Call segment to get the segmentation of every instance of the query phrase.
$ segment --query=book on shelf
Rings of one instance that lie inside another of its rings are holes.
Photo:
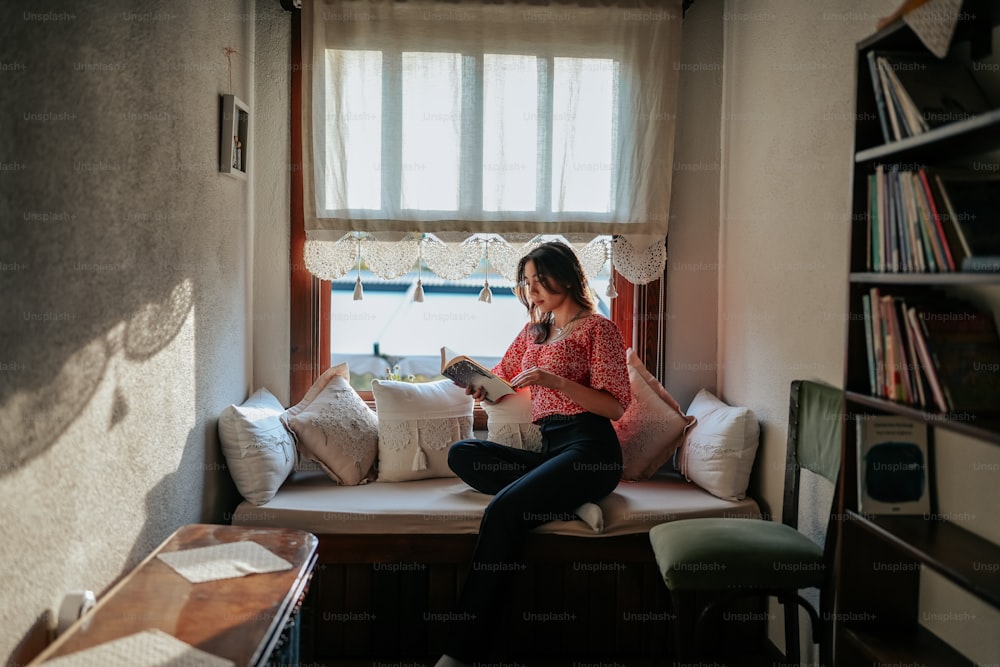
[[[1000,338],[991,314],[964,300],[882,294],[878,287],[872,287],[861,297],[870,390],[873,396],[944,413],[962,411],[985,413],[1000,413]]]
[[[992,106],[967,65],[954,59],[940,59],[928,53],[880,51],[867,52],[867,60],[874,89],[877,110],[884,140],[888,142],[904,139],[953,122],[963,121],[990,110]]]
[[[882,76],[876,58],[876,51],[868,51],[866,56],[876,104],[877,113],[884,141],[887,142],[891,141],[892,133],[889,123],[887,104],[884,93],[884,88],[882,84]]]
[[[871,287],[869,291],[869,306],[871,310],[871,317],[866,323],[871,328],[872,352],[870,356],[873,361],[873,372],[875,376],[875,388],[874,395],[881,397],[887,397],[885,378],[882,327],[880,291],[878,287]]]
[[[1000,164],[982,163],[984,168],[977,170],[935,170],[931,179],[935,193],[943,205],[943,219],[951,247],[955,249],[956,263],[960,270],[974,272],[1000,272]]]
[[[923,390],[925,370],[921,367],[919,357],[914,347],[914,335],[907,316],[909,307],[903,297],[882,294],[879,305],[879,313],[884,353],[885,391],[884,398],[912,405],[926,406],[926,394]]]
[[[921,169],[913,174],[920,186],[916,188],[922,208],[927,218],[927,237],[937,258],[937,265],[940,271],[954,271],[956,267],[941,213],[941,208],[925,169]]]
[[[889,295],[881,296],[880,312],[883,336],[883,344],[885,359],[884,365],[886,374],[887,399],[910,403],[904,377],[906,361],[893,297]]]
[[[891,137],[896,140],[909,136],[907,129],[903,123],[902,110],[897,93],[888,78],[888,69],[883,59],[877,56],[875,60],[880,83],[885,99],[885,105],[891,130]],[[893,140],[887,138],[886,142]]]
[[[858,456],[858,509],[861,514],[921,515],[930,513],[930,499],[928,479],[928,425],[902,417],[885,415],[863,415],[856,420]]]
[[[967,411],[993,413],[1000,411],[1000,338],[992,315],[970,303],[951,299],[948,303],[926,304],[916,308],[916,316],[937,378],[949,411]]]
[[[467,356],[458,354],[446,347],[441,347],[441,374],[463,387],[483,388],[486,392],[485,400],[495,402],[506,395],[515,393],[515,389],[505,380],[496,375],[489,369]]]
[[[941,234],[940,220],[937,216],[933,198],[929,196],[924,174],[920,172],[910,173],[918,218],[922,232],[922,236],[926,242],[924,246],[927,257],[928,272],[946,271],[950,265],[948,261],[950,254]]]
[[[891,96],[898,121],[896,129],[897,138],[912,136],[925,132],[930,128],[897,76],[897,68],[902,67],[902,63],[891,61],[885,56],[879,56],[877,60],[880,66],[885,73],[884,81],[888,87]]]
[[[911,307],[907,306],[905,300],[899,299],[899,314],[906,337],[905,347],[907,355],[907,362],[911,371],[911,403],[921,406],[928,406],[931,396],[930,379],[925,369],[930,364],[923,364],[920,355],[916,338],[916,331],[917,327],[912,325],[909,314],[916,311]]]
[[[870,391],[871,395],[879,395],[879,387],[876,372],[876,365],[874,333],[871,323],[872,321],[871,294],[864,294],[862,297],[863,319],[865,326],[865,332],[866,350],[868,365],[868,375]]]
[[[910,171],[900,171],[896,164],[887,166],[879,164],[871,176],[868,214],[870,238],[868,245],[870,256],[865,259],[865,265],[875,272],[925,272],[938,270],[943,252],[939,247],[933,203],[928,204],[917,174]]]
[[[930,352],[924,339],[921,327],[914,307],[907,307],[907,322],[911,332],[912,339],[919,362],[920,374],[926,385],[926,396],[923,404],[926,408],[932,404],[939,412],[948,412],[948,405],[936,373]]]
[[[901,170],[894,164],[877,164],[867,179],[868,198],[864,265],[867,270],[878,272],[908,272],[925,273],[963,271],[1000,271],[1000,162],[993,171],[931,169]]]

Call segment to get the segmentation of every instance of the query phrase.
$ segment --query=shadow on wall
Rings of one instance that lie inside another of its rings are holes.
[[[233,58],[233,72],[222,49],[229,45],[246,54],[249,23],[239,18],[253,4],[245,0],[176,0],[165,13],[146,11],[159,4],[145,0],[115,0],[82,8],[77,0],[53,0],[40,9],[30,0],[0,2],[0,63],[5,63],[0,108],[0,434],[0,489],[33,512],[14,513],[6,527],[14,550],[32,549],[54,574],[7,592],[0,609],[7,628],[0,631],[0,663],[25,618],[59,594],[60,576],[109,579],[120,557],[135,562],[177,525],[197,518],[216,519],[230,502],[229,475],[222,467],[215,429],[218,410],[245,390],[247,184],[219,173],[219,94],[246,80],[246,59]],[[132,482],[124,470],[108,470],[108,489],[87,487],[85,502],[71,503],[69,494],[81,483],[65,461],[41,462],[63,445],[125,465],[143,466],[145,450],[155,455],[155,466],[141,482]],[[148,510],[138,535],[118,533],[72,542],[76,558],[60,562],[64,527],[77,515],[98,527],[125,512],[140,512]],[[163,393],[186,410],[177,416],[155,412]],[[0,567],[11,566],[13,576],[37,574],[18,554]],[[78,426],[94,441],[67,442]],[[149,375],[162,361],[171,363],[163,378]],[[165,20],[144,20],[149,12]]]
[[[30,1],[0,4],[0,62],[21,64],[3,75],[4,92],[0,102],[3,189],[0,193],[0,351],[0,363],[13,368],[0,376],[0,478],[44,452],[77,419],[118,359],[141,362],[166,347],[182,327],[197,300],[200,307],[233,269],[242,247],[223,237],[229,228],[246,220],[238,184],[219,181],[217,94],[228,83],[222,44],[243,32],[241,23],[228,21],[229,35],[206,41],[219,17],[237,3],[173,3],[170,22],[131,21],[147,3],[122,0],[81,12],[73,0],[54,0],[44,10],[65,20],[33,20],[40,13]],[[128,414],[128,395],[116,390],[109,425],[114,426]],[[226,203],[239,202],[239,209],[223,210]]]
[[[0,451],[0,477],[12,472],[51,446],[87,405],[107,371],[110,359],[120,354],[130,361],[142,361],[162,350],[179,332],[193,306],[193,289],[190,279],[185,279],[160,301],[140,306],[121,326],[114,326],[102,337],[96,338],[69,353],[65,361],[57,355],[59,346],[47,344],[46,336],[36,329],[31,336],[5,341],[5,351],[22,367],[36,369],[31,373],[17,373],[16,377],[32,376],[36,381],[30,386],[5,382],[0,389],[0,430],[5,433],[18,433]],[[108,426],[109,430],[128,414],[128,401],[124,393],[116,389]],[[37,313],[23,310],[21,320],[49,323],[60,318],[60,312]],[[38,373],[37,369],[51,367],[61,362],[61,366],[52,373]],[[71,311],[62,311],[67,318]]]

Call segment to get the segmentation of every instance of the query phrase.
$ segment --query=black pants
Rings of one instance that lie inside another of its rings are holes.
[[[594,502],[612,493],[620,479],[622,466],[620,443],[609,419],[590,413],[548,417],[540,424],[543,446],[541,453],[521,450],[478,439],[462,440],[450,446],[448,464],[457,475],[476,490],[495,496],[485,510],[470,571],[461,594],[456,623],[462,623],[450,635],[446,654],[466,662],[484,658],[484,647],[490,646],[490,634],[508,601],[504,595],[507,576],[527,568],[520,560],[525,534],[547,521],[575,519],[574,509],[587,502]]]

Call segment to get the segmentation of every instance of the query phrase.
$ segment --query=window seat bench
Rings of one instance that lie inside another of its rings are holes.
[[[330,663],[353,660],[414,660],[429,665],[441,652],[448,621],[472,554],[481,516],[491,497],[474,491],[458,478],[447,478],[337,486],[319,471],[293,473],[270,502],[258,506],[244,501],[232,514],[233,525],[297,528],[319,537],[318,564],[302,614],[302,660]],[[523,561],[511,580],[513,603],[505,617],[504,648],[513,658],[526,655],[588,660],[662,656],[670,654],[670,602],[653,557],[647,533],[655,525],[676,519],[716,516],[759,518],[762,514],[756,500],[724,501],[673,473],[662,472],[643,482],[620,482],[615,492],[600,501],[604,527],[599,533],[581,520],[549,522],[535,529],[527,541]]]

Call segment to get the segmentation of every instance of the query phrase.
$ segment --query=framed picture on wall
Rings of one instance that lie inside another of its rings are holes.
[[[249,110],[246,104],[236,96],[227,94],[221,96],[220,149],[220,171],[237,178],[246,179],[250,155],[249,136]]]

